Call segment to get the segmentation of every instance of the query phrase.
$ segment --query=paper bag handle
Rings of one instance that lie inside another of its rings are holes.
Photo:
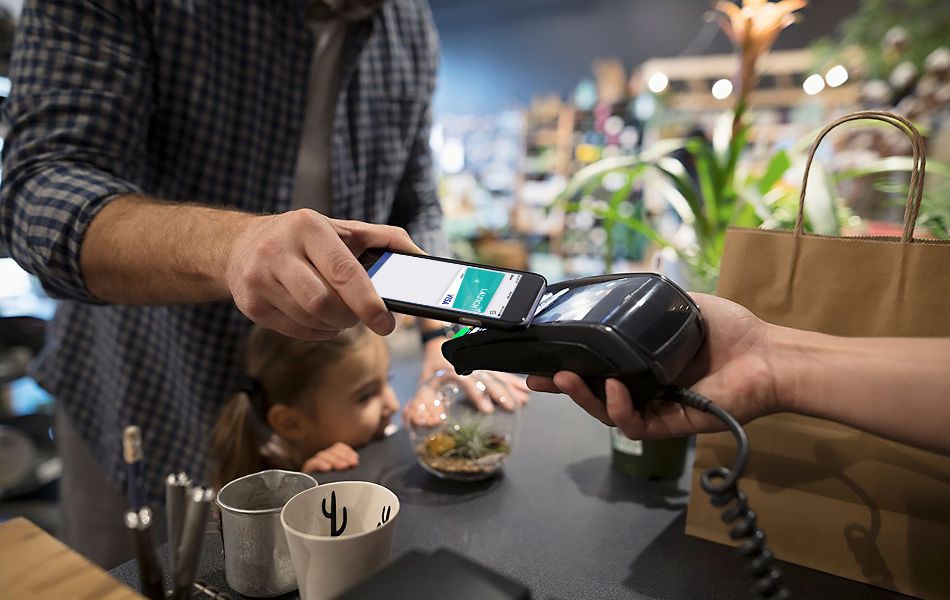
[[[926,167],[925,143],[923,137],[913,124],[903,117],[886,111],[859,111],[844,116],[832,122],[819,133],[810,149],[805,168],[794,234],[799,237],[803,234],[804,220],[804,205],[807,185],[810,168],[818,146],[824,137],[835,127],[849,121],[869,119],[882,121],[895,126],[908,136],[911,140],[913,156],[913,167],[903,221],[902,243],[911,242],[921,203]]]

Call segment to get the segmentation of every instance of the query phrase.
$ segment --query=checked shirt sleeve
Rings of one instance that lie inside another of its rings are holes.
[[[397,189],[396,205],[400,209],[393,216],[404,215],[406,219],[398,219],[393,224],[405,227],[413,241],[429,254],[439,256],[449,256],[449,248],[447,239],[442,228],[442,220],[443,214],[435,184],[431,152],[428,141],[431,119],[428,107],[413,145],[406,170]]]
[[[19,265],[38,277],[50,296],[97,303],[86,287],[80,267],[80,251],[87,228],[97,213],[115,196],[142,193],[136,182],[142,181],[148,122],[153,109],[152,74],[147,60],[149,32],[132,1],[35,0],[25,5],[17,33],[11,68],[12,92],[4,107],[4,118],[9,127],[3,154],[3,181],[0,190],[0,240]]]
[[[442,226],[443,214],[437,191],[429,139],[432,124],[431,99],[434,92],[438,60],[438,36],[427,11],[425,22],[425,37],[428,47],[427,60],[422,70],[423,76],[427,79],[426,86],[425,106],[413,141],[405,170],[397,188],[393,214],[389,223],[405,228],[415,243],[429,254],[446,257],[450,255],[449,245]]]

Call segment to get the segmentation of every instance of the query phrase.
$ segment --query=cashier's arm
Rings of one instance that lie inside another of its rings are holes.
[[[712,296],[696,294],[695,298],[710,326],[706,346],[679,382],[708,397],[744,422],[775,412],[792,412],[840,422],[890,439],[950,455],[950,338],[851,338],[837,337],[766,324],[738,304]],[[618,380],[607,381],[607,405],[597,399],[574,373],[560,372],[552,379],[530,377],[527,384],[538,391],[561,391],[570,395],[580,406],[607,424],[618,426],[630,439],[649,439],[720,430],[722,426],[713,416],[669,403],[656,403],[642,415],[634,409],[627,389]]]
[[[390,334],[395,323],[356,257],[369,247],[385,247],[421,254],[404,230],[395,227],[332,219],[307,209],[275,215],[259,215],[202,206],[170,203],[129,195],[115,198],[98,213],[89,226],[81,250],[81,265],[86,284],[94,297],[110,303],[151,304],[212,301],[232,297],[240,310],[255,322],[294,338],[319,340],[334,337],[341,330],[362,321],[378,334]]]

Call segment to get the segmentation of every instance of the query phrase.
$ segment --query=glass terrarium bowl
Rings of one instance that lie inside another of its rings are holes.
[[[453,373],[438,371],[420,385],[404,414],[413,450],[421,466],[437,477],[457,481],[481,481],[501,472],[513,448],[517,431],[520,409],[514,404],[511,387],[488,372],[477,372],[470,377],[470,385],[464,386],[460,377]],[[507,396],[510,409],[496,404],[492,413],[480,412],[466,390],[490,400],[489,392],[494,391],[496,395]]]

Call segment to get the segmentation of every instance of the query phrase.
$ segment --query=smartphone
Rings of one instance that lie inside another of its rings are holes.
[[[382,249],[370,249],[363,253],[360,259],[376,289],[390,310],[396,312],[490,329],[515,330],[528,327],[547,282],[541,275],[524,271],[504,270],[455,260],[396,252]]]

